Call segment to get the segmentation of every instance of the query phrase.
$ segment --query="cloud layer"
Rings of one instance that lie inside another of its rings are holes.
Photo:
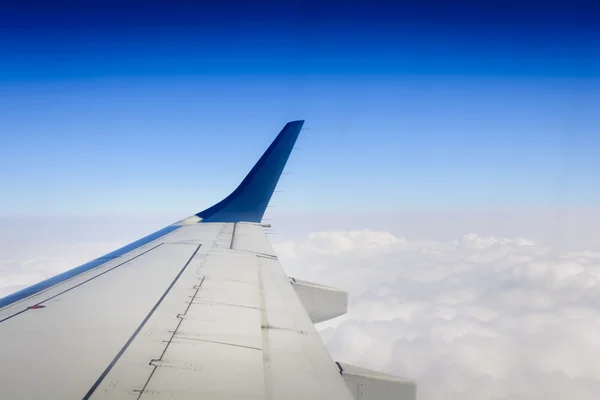
[[[350,295],[349,314],[318,326],[324,341],[335,359],[414,379],[418,382],[419,400],[486,399],[506,400],[529,399],[597,399],[600,386],[600,248],[571,252],[560,251],[526,238],[497,237],[473,234],[462,235],[453,240],[408,240],[390,232],[367,230],[317,231],[297,240],[280,241],[275,247],[287,272],[292,276],[347,289]],[[123,224],[123,230],[111,228],[110,234],[96,233],[88,243],[71,232],[32,239],[31,229],[27,235],[19,235],[15,229],[4,229],[6,246],[0,254],[0,296],[4,295],[87,261],[123,245],[142,234],[125,229],[131,224]]]
[[[449,242],[429,241],[410,242],[387,232],[357,231],[312,233],[302,240],[277,243],[275,247],[289,275],[347,289],[350,295],[349,314],[319,327],[323,338],[335,359],[389,372],[418,380],[419,399],[597,399],[600,387],[600,252],[588,251],[561,253],[524,238],[501,238],[468,234]]]

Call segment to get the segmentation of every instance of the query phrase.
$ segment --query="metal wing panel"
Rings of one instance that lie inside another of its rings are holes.
[[[294,292],[260,226],[238,223],[223,226],[213,246],[202,260],[185,273],[173,288],[171,296],[178,298],[177,306],[167,298],[148,322],[154,329],[144,328],[98,388],[92,398],[121,398],[135,391],[140,399],[182,399],[203,397],[226,399],[246,398],[251,399],[350,399],[351,395]],[[194,237],[201,235],[207,224],[199,224],[187,230],[189,237],[171,237],[171,240],[195,241]],[[236,243],[244,243],[242,250],[236,247]],[[145,380],[141,371],[146,373]]]
[[[341,399],[352,398],[345,384],[294,290],[261,226],[256,224],[237,223],[234,230],[235,234],[232,241],[232,250],[255,258],[258,264],[259,290],[262,310],[261,327],[263,344],[265,377],[265,388],[266,398],[283,399],[307,398],[322,399]]]
[[[181,399],[202,397],[217,398],[265,398],[260,299],[259,295],[258,266],[255,254],[231,251],[233,224],[222,225],[218,235],[208,249],[209,253],[198,262],[194,262],[178,281],[167,298],[107,375],[94,393],[93,398],[124,398],[136,392],[138,398],[171,398]],[[197,224],[182,232],[187,232],[187,236],[170,237],[173,242],[194,242],[208,230],[214,230],[213,224]]]
[[[293,289],[260,225],[241,223],[201,223],[183,226],[166,236],[26,300],[3,309],[2,313],[22,312],[0,323],[0,341],[12,344],[0,348],[0,387],[8,398],[81,398],[184,399],[205,396],[211,398],[291,399],[298,398],[325,399],[350,399],[351,395]],[[24,379],[36,381],[35,385],[27,385]],[[26,308],[39,303],[45,308]]]
[[[0,325],[0,340],[11,345],[0,347],[0,385],[3,397],[24,399],[33,398],[125,398],[182,399],[206,396],[211,398],[302,399],[347,399],[351,396],[280,264],[260,225],[241,223],[201,223],[183,226],[167,235],[27,299],[4,308],[0,313],[6,318]],[[40,304],[43,308],[29,308]]]
[[[335,365],[302,305],[277,258],[259,257],[262,268],[262,282],[264,290],[264,307],[266,314],[263,322],[268,356],[265,364],[269,371],[272,398],[301,399],[350,399],[351,396]],[[264,251],[271,248],[270,252],[274,253],[266,237],[259,227],[247,227],[255,232],[247,236],[257,242],[263,242],[257,247]]]
[[[160,300],[189,261],[197,252],[199,245],[178,245],[160,244],[148,251],[119,266],[97,274],[82,284],[61,285],[43,294],[43,308],[31,308],[0,323],[0,360],[0,385],[3,397],[24,399],[33,398],[82,398],[86,394]],[[23,303],[9,308],[24,307]],[[36,304],[40,303],[41,296],[37,297]]]

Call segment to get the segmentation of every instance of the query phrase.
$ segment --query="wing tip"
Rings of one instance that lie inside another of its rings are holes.
[[[288,122],[245,178],[235,190],[223,200],[203,211],[196,214],[204,222],[260,222],[287,161],[303,125],[306,120],[295,120]]]

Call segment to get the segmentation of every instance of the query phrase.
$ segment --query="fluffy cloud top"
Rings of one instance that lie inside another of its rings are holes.
[[[334,359],[417,379],[420,400],[447,399],[597,399],[600,387],[600,249],[593,248],[576,252],[561,252],[524,238],[495,237],[470,234],[446,241],[410,241],[384,231],[355,230],[311,233],[301,240],[279,242],[275,246],[284,267],[291,276],[347,289],[350,295],[349,314],[318,326],[322,336]],[[0,253],[0,296],[4,295],[80,264],[121,246],[130,240],[100,240],[85,243],[73,236],[42,245],[16,241]]]
[[[483,237],[476,234],[469,234],[448,242],[425,241],[410,242],[387,232],[361,231],[312,233],[305,240],[276,243],[276,249],[289,275],[347,289],[350,295],[349,314],[320,326],[322,336],[335,359],[416,379],[420,399],[597,399],[600,387],[600,253],[593,251],[561,253],[524,238]]]
[[[321,254],[340,255],[347,252],[354,252],[362,255],[369,254],[391,248],[391,246],[401,246],[408,243],[404,238],[396,238],[393,234],[386,232],[380,232],[368,230],[362,230],[360,231],[352,230],[347,232],[325,232],[309,233],[306,243],[310,251]]]

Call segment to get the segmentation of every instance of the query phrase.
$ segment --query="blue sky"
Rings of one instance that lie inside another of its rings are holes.
[[[455,3],[451,6],[341,3],[324,6],[308,2],[269,4],[179,2],[176,7],[154,2],[110,6],[92,2],[85,5],[62,4],[48,8],[4,8],[0,14],[0,181],[3,191],[1,216],[60,215],[191,214],[209,206],[233,190],[287,120],[306,119],[306,129],[302,134],[273,205],[294,212],[471,208],[504,207],[590,207],[600,202],[598,183],[600,139],[600,36],[599,11],[592,6],[574,3],[540,5],[524,2]]]

